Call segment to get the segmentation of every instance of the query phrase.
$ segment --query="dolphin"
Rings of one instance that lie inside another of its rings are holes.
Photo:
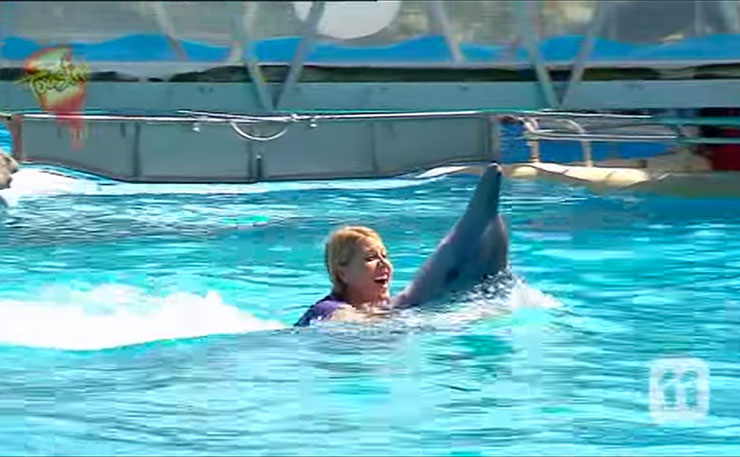
[[[410,284],[399,294],[391,300],[392,307],[400,309],[420,305],[437,299],[450,292],[467,288],[487,277],[503,270],[508,266],[508,234],[503,220],[498,210],[502,171],[498,164],[491,164],[486,168],[464,213],[439,244],[436,249],[418,271]]]

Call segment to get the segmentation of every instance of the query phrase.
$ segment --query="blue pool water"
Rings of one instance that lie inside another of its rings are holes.
[[[322,242],[332,229],[343,223],[369,224],[384,236],[396,268],[394,291],[401,289],[463,210],[478,180],[471,175],[428,179],[398,179],[244,185],[141,185],[80,182],[60,194],[19,198],[0,221],[0,454],[159,455],[348,454],[685,455],[694,454],[737,455],[740,451],[740,412],[735,401],[740,388],[740,205],[734,200],[694,200],[621,194],[600,197],[562,184],[506,181],[501,207],[511,233],[511,265],[515,278],[498,287],[481,287],[427,310],[413,312],[376,326],[324,326],[295,331],[288,326],[329,287],[322,263]],[[711,370],[709,415],[697,423],[656,423],[650,415],[648,392],[651,360],[667,357],[702,358]]]

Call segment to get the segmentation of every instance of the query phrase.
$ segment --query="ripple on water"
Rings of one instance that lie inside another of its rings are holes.
[[[505,180],[501,206],[510,231],[512,268],[521,278],[502,289],[481,287],[425,310],[411,310],[392,321],[370,326],[330,325],[297,330],[289,326],[331,287],[323,263],[323,244],[328,233],[341,223],[365,223],[383,235],[396,265],[396,291],[406,284],[463,210],[478,178],[458,176],[420,180],[405,179],[225,186],[98,184],[84,192],[20,200],[0,222],[0,367],[5,382],[0,386],[0,452],[10,454],[446,454],[694,454],[737,454],[738,445],[730,439],[740,428],[733,390],[739,378],[740,280],[734,272],[740,265],[740,216],[730,203],[638,196],[597,196],[579,188],[549,183]],[[649,407],[650,362],[677,354],[707,360],[711,369],[711,410],[704,422],[673,427],[652,422]],[[250,225],[257,216],[264,225]]]

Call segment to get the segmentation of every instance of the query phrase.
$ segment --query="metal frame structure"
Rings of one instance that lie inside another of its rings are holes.
[[[586,71],[596,65],[615,69],[634,67],[667,68],[717,63],[713,60],[617,62],[590,61],[596,39],[608,23],[614,8],[607,0],[598,3],[572,60],[547,62],[539,50],[533,16],[538,2],[514,2],[515,19],[527,56],[527,61],[467,62],[443,2],[430,2],[424,10],[428,21],[438,24],[449,54],[449,61],[429,63],[411,62],[353,64],[340,62],[317,64],[308,59],[318,37],[317,27],[325,10],[325,1],[313,2],[291,61],[279,64],[286,71],[283,80],[266,80],[263,67],[277,63],[260,61],[255,51],[255,35],[246,22],[251,5],[245,2],[241,16],[233,13],[230,25],[232,62],[238,50],[250,82],[87,82],[87,103],[104,113],[71,113],[114,142],[112,157],[95,155],[108,143],[96,137],[81,153],[70,149],[62,127],[52,121],[65,117],[32,111],[38,104],[28,90],[12,81],[0,81],[0,95],[8,112],[5,120],[14,119],[16,157],[65,165],[127,180],[154,181],[249,181],[327,177],[386,176],[424,167],[455,162],[483,161],[501,157],[499,127],[502,118],[514,116],[528,127],[527,138],[533,143],[548,139],[579,141],[584,146],[585,162],[591,164],[590,145],[592,141],[655,141],[674,144],[735,143],[737,139],[691,138],[674,129],[668,134],[621,133],[594,131],[586,120],[597,119],[627,122],[627,126],[692,124],[692,120],[667,119],[654,116],[618,116],[608,112],[639,109],[652,110],[710,107],[734,107],[740,103],[740,79],[637,80],[624,78],[607,81],[585,80]],[[347,68],[379,69],[397,71],[424,68],[430,70],[533,70],[536,77],[522,80],[355,82],[301,82],[306,63],[326,69]],[[153,72],[160,63],[90,62],[92,71],[114,68]],[[182,61],[161,64],[163,71],[203,71],[214,67],[214,63]],[[162,14],[156,16],[178,57],[184,55],[170,20]],[[203,147],[214,151],[210,157],[199,156]],[[548,122],[560,128],[544,129],[539,126]],[[553,79],[554,70],[569,76]],[[578,111],[602,111],[595,115]],[[304,147],[312,153],[296,153]]]
[[[243,52],[238,53],[242,55],[246,54],[243,61],[252,82],[251,86],[253,87],[257,95],[261,108],[268,112],[274,111],[274,105],[272,97],[266,85],[264,76],[261,69],[257,63],[257,59],[255,53],[250,29],[244,23],[240,24],[236,21],[238,16],[234,15],[231,24],[231,32],[233,37],[232,46],[232,55],[234,50],[233,47],[238,45]],[[247,17],[250,5],[247,1],[244,5],[244,10],[243,17]]]
[[[432,1],[427,3],[427,13],[430,23],[433,17],[439,24],[447,46],[450,51],[454,63],[458,64],[464,62],[464,57],[460,49],[459,41],[454,36],[449,18],[448,17],[445,7],[445,3],[440,1]]]
[[[286,78],[281,87],[274,104],[276,109],[281,108],[286,97],[290,95],[290,91],[297,82],[301,73],[307,54],[311,49],[313,43],[317,36],[317,28],[318,24],[321,19],[325,9],[325,1],[317,1],[312,3],[304,27],[304,31],[296,51],[291,62]]]
[[[583,81],[584,72],[595,65],[604,68],[624,68],[632,66],[651,68],[677,68],[700,65],[715,65],[729,62],[720,59],[666,60],[631,62],[602,60],[597,63],[589,60],[596,38],[610,18],[615,5],[608,1],[598,1],[591,19],[581,40],[578,52],[571,61],[545,61],[538,51],[536,41],[537,33],[533,25],[533,15],[539,2],[513,2],[515,18],[528,54],[528,62],[467,62],[453,33],[449,16],[443,1],[429,3],[425,10],[428,22],[439,24],[452,61],[436,63],[367,63],[366,67],[403,68],[505,68],[534,69],[537,77],[534,81],[497,83],[495,87],[482,83],[474,84],[460,83],[456,86],[462,91],[468,92],[479,87],[491,96],[486,97],[486,108],[562,109],[575,110],[661,109],[706,106],[725,106],[731,98],[726,97],[737,93],[737,79],[646,81],[640,80]],[[296,103],[290,103],[296,88],[311,90],[321,83],[299,82],[303,67],[317,37],[316,26],[324,13],[324,1],[314,2],[303,28],[298,47],[288,66],[284,80],[277,83],[267,83],[261,67],[269,62],[258,62],[251,33],[244,24],[238,24],[236,14],[230,25],[232,52],[240,46],[246,55],[244,62],[258,99],[258,105],[242,105],[242,111],[246,109],[270,112],[281,109],[338,109],[335,103],[317,106],[299,97]],[[179,64],[170,62],[165,65],[173,71],[191,71],[213,67],[213,63],[188,61],[181,44],[176,38],[173,24],[156,1],[153,6],[156,18],[176,53],[183,61]],[[155,69],[157,64],[88,62],[92,71],[109,71],[114,67],[141,71]],[[430,109],[457,109],[459,105],[437,100],[423,108],[414,99],[414,93],[409,93],[411,108]],[[362,85],[331,83],[341,97],[350,100]],[[567,82],[554,82],[550,74],[555,68],[570,75]],[[354,103],[352,109],[396,109],[394,105],[364,106]],[[16,101],[6,96],[6,108],[23,109],[34,106],[15,105]],[[698,97],[691,97],[691,93],[697,86],[708,89]],[[109,108],[103,100],[95,100],[96,104],[104,109]],[[432,83],[424,85],[435,91],[440,87]],[[514,93],[516,97],[501,97],[501,93]],[[244,11],[253,6],[250,2],[244,2]],[[3,67],[12,67],[14,63],[5,61]],[[347,65],[336,61],[331,67]],[[471,108],[484,106],[465,104]]]
[[[518,2],[514,5],[516,13],[517,22],[520,28],[525,46],[527,50],[530,61],[533,64],[536,71],[538,81],[548,108],[555,109],[559,108],[558,98],[550,74],[542,57],[537,47],[535,39],[537,35],[531,20],[535,11],[536,3],[532,2]]]
[[[596,7],[594,17],[588,26],[581,46],[571,69],[569,82],[559,103],[560,107],[567,109],[572,91],[581,81],[586,67],[587,60],[592,51],[598,31],[602,29],[603,23],[607,16],[611,3],[599,2]]]

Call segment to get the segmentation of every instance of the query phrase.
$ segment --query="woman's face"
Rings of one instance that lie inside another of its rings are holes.
[[[359,304],[386,301],[390,299],[390,282],[392,278],[393,268],[387,256],[387,251],[380,241],[369,239],[365,239],[359,243],[349,263],[345,266],[340,267],[339,273],[340,277],[347,286],[347,299],[350,304]]]

